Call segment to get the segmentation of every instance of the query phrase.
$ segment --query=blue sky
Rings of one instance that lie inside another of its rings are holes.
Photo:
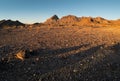
[[[107,19],[119,19],[120,17],[120,0],[0,0],[0,20],[5,19],[20,20],[22,22],[26,23],[43,22],[48,18],[55,14],[56,14],[60,17],[71,14],[71,15],[75,15],[79,17],[84,16],[90,16],[94,17],[99,16],[103,17]]]

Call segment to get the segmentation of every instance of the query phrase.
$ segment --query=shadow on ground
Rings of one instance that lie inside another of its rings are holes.
[[[79,50],[80,48],[89,46],[88,43],[87,45],[77,46],[66,48],[58,49],[54,50],[46,49],[40,49],[34,50],[30,52],[29,49],[26,53],[28,54],[28,59],[27,57],[24,61],[16,60],[18,59],[8,62],[10,63],[8,63],[4,61],[0,61],[0,80],[4,80],[15,81],[15,80],[20,81],[27,81],[27,80],[31,81],[35,81],[39,79],[41,75],[43,75],[47,73],[53,72],[60,69],[68,66],[72,66],[72,67],[81,61],[91,56],[97,54],[95,53],[99,54],[99,52],[98,51],[102,49],[100,48],[105,46],[104,45],[100,45],[93,47],[90,48],[86,50],[71,54],[68,56],[64,58],[62,57],[57,57],[56,55],[67,53],[71,51]],[[110,71],[114,73],[112,74],[118,77],[120,76],[115,74],[114,72],[119,73],[115,71],[120,71],[120,69],[115,70],[115,68],[113,71],[112,67],[118,68],[119,64],[120,66],[120,61],[118,60],[117,60],[113,62],[116,58],[119,58],[119,52],[120,44],[116,44],[116,45],[109,47],[109,50],[111,50],[115,53],[110,54],[113,56],[108,55],[110,56],[105,55],[107,56],[104,59],[106,58],[108,60],[104,60],[97,62],[90,67],[85,70],[82,71],[83,75],[91,79],[92,80],[94,78],[98,78],[99,76],[99,80],[101,77],[101,80],[108,80],[103,78],[106,78],[102,76],[106,76],[105,73]],[[100,71],[101,70],[101,73],[96,75],[97,71],[99,73]],[[55,76],[59,77],[57,73]],[[22,75],[21,78],[18,76]],[[112,78],[114,81],[114,76]],[[101,66],[104,67],[101,69]],[[40,58],[36,60],[36,58]],[[91,78],[88,76],[92,76]],[[112,56],[113,58],[113,59],[111,58]],[[95,70],[93,69],[94,67],[95,69]],[[48,78],[48,76],[45,77]],[[113,55],[116,54],[118,55]],[[76,77],[78,76],[77,74]],[[109,77],[111,77],[110,75]],[[74,79],[76,79],[75,77]],[[47,81],[47,79],[45,80]],[[107,64],[109,65],[106,65]],[[13,73],[10,73],[11,72]]]

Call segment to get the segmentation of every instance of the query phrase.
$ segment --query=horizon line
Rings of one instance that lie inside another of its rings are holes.
[[[55,15],[57,14],[55,14],[51,16],[50,17],[40,21],[28,21],[19,19],[9,18],[4,19],[6,18],[4,18],[0,20],[0,21],[5,20],[20,21],[19,22],[26,24],[30,24],[39,23],[43,23],[48,19]],[[113,18],[108,18],[100,16],[80,16],[72,15],[70,16],[75,16],[79,18],[82,17],[89,17],[94,18],[99,17],[103,18],[107,20],[119,20],[120,18],[116,18],[112,19]],[[60,17],[57,15],[59,19],[60,19],[65,16],[69,16],[71,14],[67,15],[61,16]]]

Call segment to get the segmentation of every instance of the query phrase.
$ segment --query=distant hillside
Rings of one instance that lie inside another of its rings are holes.
[[[63,17],[59,19],[60,18],[56,15],[55,15],[51,17],[44,22],[46,24],[52,25],[56,25],[61,26],[59,25],[64,26],[69,26],[67,25],[72,26],[88,26],[101,25],[106,25],[111,23],[111,21],[103,18],[101,17],[94,17],[96,18],[90,17],[77,17],[73,15],[63,16]]]
[[[88,26],[97,27],[103,27],[111,25],[118,26],[120,26],[120,19],[116,20],[108,20],[101,17],[87,17],[81,16],[83,17],[79,17],[72,15],[70,15],[64,16],[60,18],[56,15],[54,15],[52,16],[45,21],[46,22],[41,23],[27,24],[22,23],[18,21],[6,20],[1,20],[0,23],[0,29],[3,28],[17,28],[26,26],[27,27],[60,27],[58,26],[62,27],[67,26],[65,27],[78,26],[82,26],[80,27],[84,26],[87,27],[85,26],[90,27]]]
[[[4,28],[15,27],[21,26],[25,26],[26,25],[18,21],[6,20],[1,20],[0,23],[0,28]]]
[[[67,15],[69,16],[64,16],[60,19],[58,20],[60,21],[58,21],[60,25],[74,25],[74,24],[79,22],[79,18],[73,15]]]

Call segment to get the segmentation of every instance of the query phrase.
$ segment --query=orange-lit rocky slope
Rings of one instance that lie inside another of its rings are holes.
[[[0,29],[0,81],[119,81],[120,79],[120,24],[119,20],[113,21],[114,20],[109,20],[109,21],[100,17],[93,18],[91,17],[78,17],[70,15],[65,17],[59,18],[55,15],[49,19],[44,23],[37,23],[33,25],[27,25],[24,27],[8,29]]]
[[[46,20],[44,24],[46,24],[52,26],[103,26],[112,25],[113,23],[116,24],[120,24],[120,21],[118,20],[108,20],[101,17],[94,17],[96,18],[90,17],[77,17],[73,15],[64,16],[61,18],[60,18],[56,15],[55,15],[50,18]]]

